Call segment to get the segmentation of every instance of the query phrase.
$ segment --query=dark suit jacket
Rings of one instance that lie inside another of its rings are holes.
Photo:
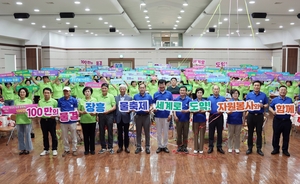
[[[115,97],[116,103],[116,118],[115,116],[116,123],[120,123],[122,119],[123,123],[129,123],[130,121],[130,113],[124,112],[120,112],[119,109],[119,102],[121,99],[121,95],[119,95]],[[132,97],[131,97],[126,94],[124,96],[124,100],[127,101],[131,101],[132,99]]]

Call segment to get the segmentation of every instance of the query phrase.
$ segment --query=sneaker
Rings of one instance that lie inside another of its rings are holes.
[[[72,155],[75,156],[77,156],[77,151],[73,151]]]
[[[106,152],[108,150],[104,149],[101,149],[98,153],[98,154],[102,154]]]
[[[53,150],[53,156],[57,156],[58,152],[57,154],[57,150]]]
[[[194,150],[194,154],[197,154],[199,152],[196,150]]]
[[[40,156],[43,156],[49,154],[49,151],[48,150],[44,150],[41,154],[40,152]]]
[[[64,154],[63,152],[62,157],[64,157],[71,152],[67,151],[64,151]]]
[[[182,152],[182,147],[178,147],[177,152]]]
[[[200,154],[203,154],[203,151],[199,151]]]
[[[235,153],[239,154],[240,153],[239,149],[235,149]]]
[[[228,149],[228,152],[231,153],[232,153],[232,149]]]
[[[188,149],[187,148],[183,148],[183,152],[187,154],[189,153]]]
[[[112,149],[111,148],[109,152],[111,153],[109,154],[114,154],[114,150]]]

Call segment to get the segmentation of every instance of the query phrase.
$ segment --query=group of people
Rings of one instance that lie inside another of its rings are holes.
[[[110,84],[109,79],[102,77],[94,77],[94,82],[101,82],[101,88],[84,87],[84,83],[72,84],[67,80],[62,81],[57,77],[51,82],[47,76],[26,79],[18,84],[5,83],[1,87],[5,105],[20,105],[37,103],[39,107],[58,107],[63,112],[78,111],[84,139],[84,155],[95,154],[95,137],[96,125],[98,121],[101,148],[99,154],[107,152],[113,154],[113,123],[117,122],[118,136],[118,153],[124,151],[129,154],[129,125],[132,120],[133,113],[136,127],[136,155],[142,151],[141,139],[143,128],[145,136],[145,152],[150,155],[150,115],[154,112],[157,137],[157,148],[156,153],[164,152],[169,153],[168,144],[169,126],[173,119],[176,124],[178,152],[190,153],[187,148],[188,142],[189,124],[192,119],[194,138],[194,154],[203,152],[206,127],[208,120],[209,138],[208,154],[213,153],[215,128],[217,131],[217,151],[224,154],[222,146],[223,112],[218,111],[218,102],[249,100],[262,104],[260,110],[244,112],[227,112],[228,116],[227,122],[228,126],[228,152],[239,153],[241,128],[247,118],[248,134],[248,149],[246,154],[251,154],[253,147],[253,133],[255,128],[257,137],[256,146],[258,154],[263,156],[262,147],[262,131],[265,109],[269,109],[274,115],[273,124],[273,154],[279,153],[279,142],[280,134],[283,133],[283,154],[289,156],[288,148],[289,134],[291,127],[290,115],[277,115],[275,104],[293,103],[293,98],[288,97],[292,82],[288,81],[279,87],[279,96],[272,100],[269,108],[269,102],[268,93],[262,92],[264,84],[259,81],[254,81],[251,86],[233,87],[224,83],[209,83],[205,81],[190,80],[187,82],[193,86],[190,92],[184,84],[179,86],[176,78],[172,78],[168,87],[167,81],[154,79],[147,83],[134,81],[120,85]],[[32,124],[26,113],[16,114],[16,120],[20,154],[28,154],[33,149],[31,139]],[[44,116],[39,119],[43,135],[44,150],[40,155],[46,155],[50,153],[50,148],[48,135],[49,131],[52,139],[52,154],[57,155],[57,147],[58,143],[56,133],[57,117],[50,117]],[[59,123],[62,130],[62,137],[64,148],[63,157],[69,154],[72,148],[72,155],[77,156],[77,147],[76,120]],[[121,112],[118,106],[120,101],[132,101],[147,100],[149,104],[149,109],[145,111],[135,111]],[[155,105],[158,100],[171,101],[180,101],[182,105],[182,111],[157,110]],[[105,109],[104,113],[88,113],[85,109],[85,102],[105,102]],[[200,110],[196,112],[191,112],[188,105],[193,101],[211,101],[211,110]],[[31,86],[31,81],[39,87],[39,91],[29,91],[27,86]],[[71,132],[72,147],[70,147],[68,130]],[[230,88],[230,99],[224,98]],[[107,127],[108,141],[105,140],[105,131]],[[297,90],[293,87],[293,97]],[[173,99],[173,94],[180,95]],[[207,121],[206,114],[210,114]],[[18,85],[21,87],[16,90]]]

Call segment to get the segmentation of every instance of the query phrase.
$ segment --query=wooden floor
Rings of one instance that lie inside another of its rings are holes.
[[[291,157],[287,157],[281,154],[274,156],[270,154],[272,150],[271,142],[272,130],[270,117],[266,129],[266,139],[267,143],[263,146],[264,157],[259,156],[256,152],[248,156],[245,153],[247,148],[245,144],[241,142],[241,154],[236,154],[228,153],[226,146],[222,147],[226,151],[225,155],[217,153],[215,148],[214,153],[207,155],[207,142],[205,145],[205,153],[196,155],[192,154],[193,148],[193,141],[189,141],[190,154],[176,154],[175,140],[171,136],[171,131],[169,132],[170,138],[169,144],[170,154],[164,153],[156,154],[157,144],[155,137],[155,130],[153,130],[151,141],[151,154],[147,155],[144,151],[138,155],[134,154],[134,140],[131,138],[130,154],[125,153],[109,155],[109,153],[84,156],[83,151],[83,145],[78,146],[79,153],[77,157],[70,155],[64,158],[61,155],[63,151],[61,139],[59,142],[59,155],[55,157],[50,155],[44,156],[39,155],[43,148],[41,131],[39,125],[35,124],[35,128],[36,138],[33,139],[34,150],[28,155],[18,155],[17,142],[17,138],[14,139],[6,146],[7,137],[0,139],[0,183],[25,183],[31,184],[36,183],[95,183],[120,183],[124,184],[131,183],[176,183],[181,184],[210,183],[232,183],[236,184],[243,183],[268,183],[273,184],[296,183],[300,183],[300,133],[293,133],[290,142],[290,149]],[[100,148],[100,144],[96,144],[96,151],[98,152]],[[114,145],[115,152],[118,145]],[[193,137],[192,132],[189,137]],[[227,135],[225,131],[223,135]]]

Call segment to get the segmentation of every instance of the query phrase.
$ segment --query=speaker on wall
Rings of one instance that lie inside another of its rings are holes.
[[[215,32],[215,28],[211,27],[209,28],[209,32]]]
[[[16,19],[28,19],[30,16],[30,14],[26,13],[14,13],[15,20]]]
[[[266,18],[267,17],[267,13],[262,13],[254,12],[256,13],[252,13],[252,17],[255,18]]]
[[[75,32],[75,28],[69,28],[69,32]]]
[[[75,16],[76,15],[72,12],[61,12],[60,14],[60,18],[74,18]]]
[[[260,33],[262,33],[266,30],[263,28],[259,28],[258,31]]]
[[[298,16],[297,17],[300,19],[300,13],[296,15]]]
[[[116,32],[116,28],[114,27],[112,27],[108,30],[111,32]]]

